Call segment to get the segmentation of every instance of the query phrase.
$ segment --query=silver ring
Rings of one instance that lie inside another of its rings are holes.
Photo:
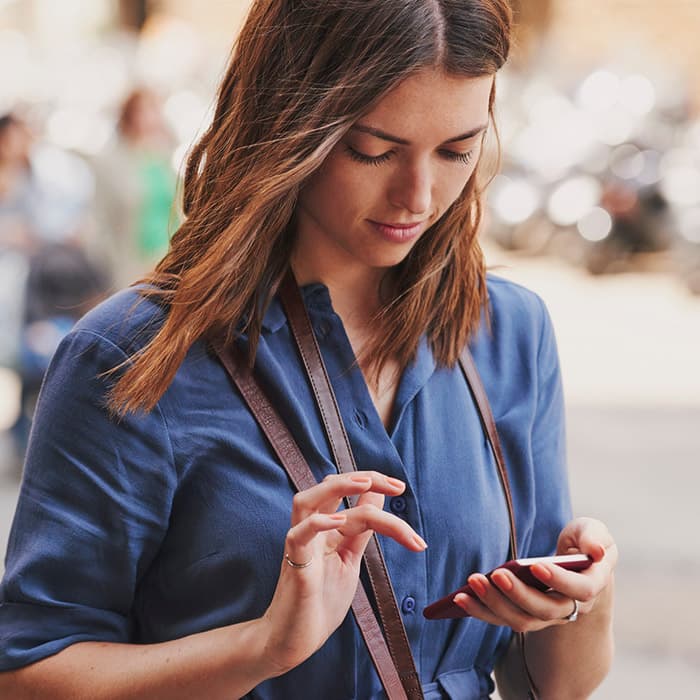
[[[295,562],[289,558],[288,554],[285,553],[284,558],[287,564],[293,568],[298,569],[303,569],[311,565],[313,558],[308,561],[303,563],[299,563]]]
[[[574,604],[574,608],[572,612],[567,616],[562,618],[568,622],[573,622],[577,620],[579,612],[579,601],[575,599],[572,599]]]

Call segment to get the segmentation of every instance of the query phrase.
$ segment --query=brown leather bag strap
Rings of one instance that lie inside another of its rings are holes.
[[[483,428],[486,434],[494,456],[507,505],[510,528],[510,558],[518,558],[516,524],[512,496],[504,456],[499,437],[496,424],[485,389],[469,349],[465,347],[460,356],[460,365],[475,402],[478,408]],[[523,633],[518,633],[518,642],[528,690],[528,700],[537,700],[538,694],[537,688],[531,675],[527,664],[525,652],[525,638]]]
[[[230,377],[242,396],[286,471],[297,491],[308,489],[318,483],[293,437],[275,409],[260,388],[246,362],[236,351],[235,346],[227,345],[217,339],[212,339],[211,344]],[[385,692],[389,700],[407,700],[406,693],[365,590],[359,583],[352,604],[353,613]]]
[[[299,288],[290,269],[280,287],[280,297],[310,383],[312,387],[332,453],[339,472],[348,473],[356,470],[356,465],[335,396]],[[423,696],[422,688],[384,558],[377,538],[374,534],[368,543],[364,556],[365,564],[377,609],[386,638],[386,642],[408,698],[412,700],[421,700]]]
[[[512,498],[508,475],[495,421],[485,389],[469,349],[465,347],[460,356],[459,363],[478,409],[484,431],[487,437],[495,459],[499,476],[504,493],[509,517],[510,535],[510,558],[518,558],[516,525]]]

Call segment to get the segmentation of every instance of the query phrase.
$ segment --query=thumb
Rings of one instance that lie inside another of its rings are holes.
[[[562,553],[583,553],[589,555],[595,563],[604,558],[606,551],[606,544],[612,541],[606,527],[601,522],[591,518],[578,518],[567,525],[560,534],[558,550]]]

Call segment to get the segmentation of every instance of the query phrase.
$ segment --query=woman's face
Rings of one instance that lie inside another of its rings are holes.
[[[349,271],[349,267],[383,270],[401,262],[428,228],[440,218],[461,193],[476,167],[489,117],[489,98],[494,77],[455,78],[433,69],[423,71],[407,79],[387,95],[349,130],[300,193],[296,216],[298,241],[294,257],[306,270],[322,280],[335,269]]]

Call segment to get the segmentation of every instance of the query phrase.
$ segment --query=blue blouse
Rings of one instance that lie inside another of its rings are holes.
[[[163,310],[131,289],[116,294],[82,319],[57,350],[39,398],[0,593],[0,671],[23,666],[84,640],[142,643],[159,642],[261,616],[270,602],[278,576],[293,494],[289,480],[222,366],[202,343],[195,344],[153,412],[114,420],[105,409],[106,372],[144,345],[163,321]],[[387,500],[386,509],[407,520],[429,545],[425,553],[410,552],[387,538],[380,538],[427,700],[487,698],[494,688],[489,674],[510,640],[510,631],[474,619],[427,621],[421,613],[424,606],[463,584],[471,572],[488,570],[503,562],[508,554],[508,520],[503,493],[479,417],[459,368],[437,368],[426,342],[400,380],[389,432],[380,420],[326,287],[316,283],[302,289],[360,470],[372,468],[407,482],[405,494]],[[519,286],[490,276],[491,330],[484,325],[472,342],[472,351],[493,407],[508,464],[522,557],[553,553],[559,531],[571,516],[565,464],[563,403],[556,346],[549,318],[540,298]],[[335,471],[310,389],[279,302],[274,300],[266,315],[257,360],[258,378],[294,435],[318,480]],[[385,697],[351,615],[343,623],[318,652],[287,675],[261,683],[245,697],[258,700],[309,698],[366,699]]]

